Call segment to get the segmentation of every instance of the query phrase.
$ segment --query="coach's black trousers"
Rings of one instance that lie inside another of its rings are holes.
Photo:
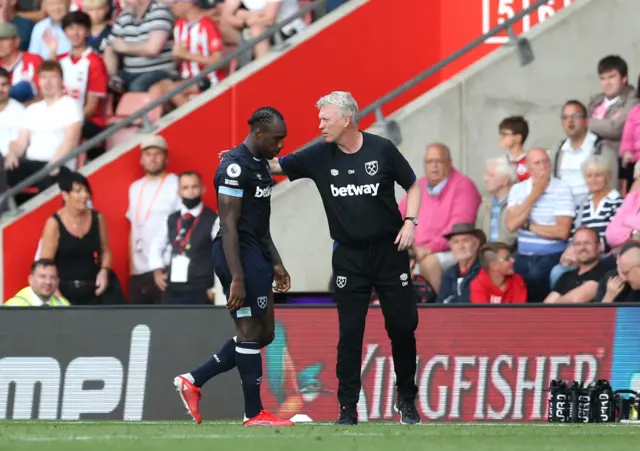
[[[334,298],[338,308],[340,334],[338,346],[337,375],[339,381],[338,398],[341,405],[354,406],[358,403],[361,386],[361,364],[365,323],[372,292],[372,287],[376,289],[384,317],[386,330],[390,339],[394,364],[398,397],[402,399],[414,399],[418,390],[415,384],[416,364],[416,349],[415,330],[418,324],[418,314],[410,274],[409,257],[406,251],[400,252],[394,242],[386,242],[357,248],[339,244],[333,251],[333,266],[335,291]]]

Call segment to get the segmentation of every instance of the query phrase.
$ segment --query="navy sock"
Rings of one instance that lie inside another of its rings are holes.
[[[236,360],[241,379],[245,402],[245,414],[247,418],[253,418],[263,410],[260,393],[260,387],[262,379],[262,360],[260,352],[260,344],[257,342],[239,342],[236,346]]]
[[[235,349],[236,345],[235,337],[228,340],[214,356],[208,361],[195,370],[190,373],[194,380],[193,383],[196,387],[201,387],[208,381],[219,374],[229,371],[236,366],[236,354]]]

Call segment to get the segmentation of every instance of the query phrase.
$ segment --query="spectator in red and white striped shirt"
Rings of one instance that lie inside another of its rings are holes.
[[[87,13],[80,11],[74,11],[66,14],[62,21],[62,28],[72,47],[71,51],[57,56],[59,62],[63,70],[65,93],[77,101],[83,111],[84,119],[82,134],[82,139],[90,139],[100,133],[106,125],[105,110],[105,104],[107,92],[108,77],[105,64],[102,59],[87,43],[91,28],[91,19]],[[105,151],[101,148],[96,148],[88,152],[89,159],[95,158]],[[50,59],[56,59],[56,48],[53,45],[50,49]]]
[[[168,0],[175,15],[178,19],[174,27],[174,42],[173,53],[174,57],[179,63],[180,81],[162,80],[151,88],[155,95],[161,95],[168,92],[184,80],[192,78],[202,72],[206,67],[215,63],[221,59],[223,47],[222,38],[217,25],[198,5],[198,0]],[[171,103],[177,108],[189,101],[190,97],[218,84],[225,77],[225,71],[218,70],[208,74],[205,83],[196,84],[171,99]]]
[[[11,23],[0,23],[0,66],[6,69],[11,75],[11,86],[10,97],[22,103],[29,103],[36,98],[38,91],[38,70],[43,61],[40,56],[26,52],[19,51],[20,41],[17,27]]]

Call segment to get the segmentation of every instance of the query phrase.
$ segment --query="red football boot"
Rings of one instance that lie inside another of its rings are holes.
[[[187,410],[187,412],[199,425],[202,420],[199,411],[199,402],[201,398],[200,388],[195,386],[187,379],[183,376],[179,376],[174,379],[174,385],[183,403]]]
[[[248,419],[243,422],[243,425],[248,426],[280,427],[289,426],[294,426],[294,423],[288,420],[278,418],[267,412],[263,410],[256,416],[252,418]]]

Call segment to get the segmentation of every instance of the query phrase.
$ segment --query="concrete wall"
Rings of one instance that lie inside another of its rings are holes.
[[[563,137],[559,116],[563,101],[574,98],[585,101],[600,90],[596,67],[599,59],[608,54],[619,54],[628,61],[631,81],[635,86],[640,66],[640,28],[637,24],[640,13],[640,0],[580,0],[528,33],[536,58],[534,62],[524,67],[519,66],[514,49],[507,46],[491,54],[454,78],[411,103],[393,116],[401,127],[403,139],[400,149],[420,176],[422,172],[422,158],[426,144],[432,141],[443,141],[451,147],[455,166],[473,178],[481,188],[485,160],[499,153],[497,125],[507,115],[522,114],[529,120],[531,133],[526,147],[539,146],[553,149]],[[272,223],[273,236],[291,275],[293,290],[325,290],[331,274],[331,242],[321,201],[312,181],[285,182],[274,192]]]

